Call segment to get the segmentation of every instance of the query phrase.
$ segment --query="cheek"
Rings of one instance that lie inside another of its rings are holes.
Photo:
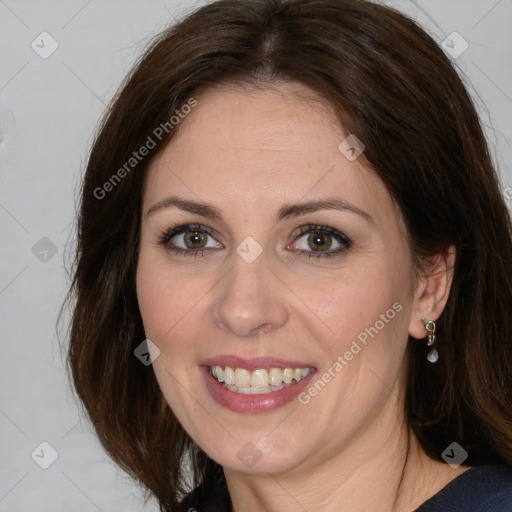
[[[176,331],[186,325],[185,319],[200,301],[203,284],[200,279],[194,279],[189,276],[184,276],[176,272],[171,273],[161,259],[150,254],[145,254],[141,251],[137,273],[137,298],[146,334],[157,343],[166,345]]]
[[[408,332],[408,319],[411,307],[407,279],[394,277],[389,264],[382,266],[365,267],[365,271],[356,271],[354,266],[350,275],[340,276],[335,285],[330,281],[325,281],[322,294],[303,291],[303,297],[317,314],[308,316],[308,328],[318,342],[323,364],[317,379],[327,382],[324,393],[324,385],[314,380],[303,396],[301,403],[309,404],[319,423],[329,424],[333,433],[343,427],[348,435],[375,417],[387,401],[400,373]]]
[[[329,357],[333,359],[351,349],[353,341],[358,341],[362,347],[372,339],[384,340],[399,340],[406,337],[408,327],[407,314],[410,303],[410,281],[404,277],[409,274],[396,271],[396,265],[406,268],[406,262],[397,262],[369,257],[364,265],[362,256],[360,264],[347,265],[350,271],[338,273],[306,286],[304,283],[296,282],[294,288],[306,307],[303,321],[307,324],[309,329],[322,344]],[[384,349],[376,347],[378,352]]]
[[[188,344],[183,342],[197,322],[192,317],[201,295],[198,281],[187,279],[176,272],[170,272],[160,255],[141,249],[136,278],[137,297],[146,335],[160,350],[159,356],[155,359],[152,365],[156,378],[167,402],[182,424],[192,424],[186,411],[193,410],[193,403],[189,403],[191,395],[183,392],[184,388],[190,389],[191,376],[196,367],[187,355]]]

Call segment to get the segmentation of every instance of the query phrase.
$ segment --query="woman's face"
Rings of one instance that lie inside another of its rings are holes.
[[[150,164],[143,199],[143,217],[137,279],[138,299],[146,334],[160,352],[152,365],[165,398],[187,432],[205,452],[224,467],[250,473],[278,473],[304,468],[350,451],[364,441],[365,450],[379,449],[400,422],[403,356],[416,300],[411,256],[402,232],[402,223],[383,184],[355,157],[360,147],[341,144],[347,137],[328,113],[329,107],[300,85],[283,84],[270,89],[217,88],[197,97],[198,104],[181,123],[176,137]]]

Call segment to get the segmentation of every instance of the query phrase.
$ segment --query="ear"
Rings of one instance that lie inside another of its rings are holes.
[[[445,306],[448,299],[453,277],[456,254],[455,246],[451,245],[441,253],[435,255],[419,279],[416,287],[409,326],[409,335],[418,339],[422,339],[427,335],[424,323],[427,320],[437,320],[441,314]]]

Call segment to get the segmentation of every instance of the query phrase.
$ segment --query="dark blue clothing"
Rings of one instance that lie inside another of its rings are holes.
[[[512,472],[503,465],[486,465],[472,468],[460,475],[448,484],[430,499],[414,511],[416,512],[512,512]]]

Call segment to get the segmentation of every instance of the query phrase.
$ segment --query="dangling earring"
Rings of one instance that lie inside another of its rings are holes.
[[[435,330],[437,326],[433,320],[424,320],[425,324],[425,327],[427,331],[427,346],[432,348],[431,349],[427,356],[427,360],[432,363],[434,363],[439,359],[439,355],[434,345],[436,340]]]

